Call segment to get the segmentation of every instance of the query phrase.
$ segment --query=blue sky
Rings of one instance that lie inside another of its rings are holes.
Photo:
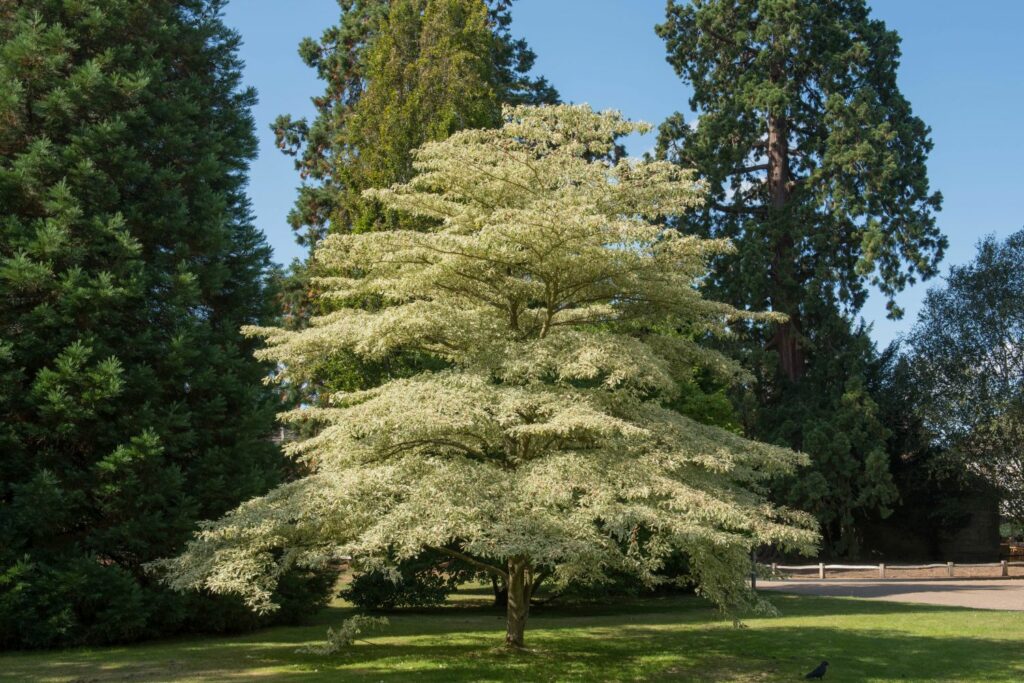
[[[903,56],[898,83],[918,114],[933,130],[934,149],[929,164],[931,184],[946,197],[938,223],[951,242],[943,267],[969,261],[978,238],[991,232],[1002,237],[1024,226],[1020,163],[1024,156],[1021,108],[1024,103],[1024,57],[1021,53],[1024,2],[1017,0],[984,0],[975,4],[956,0],[873,0],[872,11],[903,37]],[[665,60],[664,46],[652,27],[663,19],[664,0],[516,0],[513,10],[515,34],[526,37],[538,56],[536,68],[558,88],[564,100],[620,110],[627,116],[657,124],[677,109],[686,112],[689,93]],[[299,181],[291,160],[276,150],[268,125],[280,113],[311,117],[310,99],[324,88],[297,56],[297,45],[302,36],[316,36],[339,17],[336,0],[232,0],[224,19],[242,34],[246,81],[257,88],[261,100],[255,111],[261,154],[251,167],[249,191],[259,227],[264,231],[280,263],[302,255],[285,220]],[[925,290],[933,282],[906,290],[897,300],[908,312],[903,321],[886,321],[882,298],[873,296],[861,314],[873,325],[873,335],[882,345],[910,328]],[[653,136],[630,138],[628,152],[639,155],[653,146]]]

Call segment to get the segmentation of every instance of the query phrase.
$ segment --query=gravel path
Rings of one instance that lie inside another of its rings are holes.
[[[852,597],[877,600],[987,609],[1024,611],[1024,580],[941,580],[931,581],[909,580],[866,580],[830,579],[824,581],[814,580],[758,581],[757,588],[763,590],[832,597]]]

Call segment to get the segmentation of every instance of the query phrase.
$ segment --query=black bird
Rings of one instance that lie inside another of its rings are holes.
[[[827,671],[829,664],[827,661],[822,661],[815,669],[805,675],[805,679],[811,680],[816,679],[820,680],[824,677]]]

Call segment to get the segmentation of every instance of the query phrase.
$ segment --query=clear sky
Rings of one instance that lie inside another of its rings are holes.
[[[1024,105],[1023,0],[868,0],[874,14],[903,37],[903,56],[898,83],[916,112],[932,128],[935,147],[929,162],[930,181],[946,198],[938,223],[951,242],[943,267],[970,261],[978,238],[991,232],[1002,237],[1024,226],[1021,161],[1024,157],[1024,129],[1020,109]],[[618,109],[629,117],[657,124],[677,109],[688,113],[688,92],[665,60],[664,45],[652,29],[664,17],[664,0],[517,0],[513,7],[513,32],[526,38],[538,55],[536,70],[556,85],[565,101]],[[317,36],[338,18],[336,0],[232,0],[224,19],[242,34],[246,81],[257,88],[261,100],[255,112],[261,153],[251,168],[249,189],[258,224],[275,250],[275,260],[284,263],[303,254],[285,220],[299,181],[291,160],[276,150],[268,125],[280,113],[311,117],[310,99],[324,88],[297,56],[297,44],[303,36]],[[873,325],[875,339],[884,344],[909,329],[928,283],[905,291],[897,300],[908,312],[903,321],[886,321],[883,300],[873,296],[861,314]],[[653,147],[653,136],[627,140],[629,153],[639,155]]]

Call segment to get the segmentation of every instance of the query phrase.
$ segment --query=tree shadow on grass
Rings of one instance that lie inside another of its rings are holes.
[[[746,628],[736,629],[699,601],[643,601],[648,610],[622,609],[620,605],[581,605],[568,612],[559,610],[533,617],[527,643],[538,649],[534,655],[509,662],[487,657],[469,647],[464,654],[474,661],[446,668],[450,680],[499,679],[618,680],[794,680],[826,658],[832,663],[829,680],[907,680],[930,681],[961,680],[1024,680],[1024,662],[1020,657],[1024,618],[1004,612],[1002,616],[1012,630],[1007,639],[949,634],[949,625],[977,613],[970,610],[937,606],[911,606],[850,600],[779,597],[783,617],[749,619]],[[402,676],[389,669],[396,652],[377,657],[365,651],[353,655],[380,680],[401,680]],[[403,655],[426,660],[451,658],[450,644],[402,644]],[[892,627],[894,619],[904,624],[911,620],[936,633],[912,633]],[[789,626],[787,615],[812,623]],[[842,623],[852,616],[857,623]]]
[[[795,680],[826,657],[831,663],[830,681],[898,680],[933,681],[1024,680],[1019,642],[976,638],[921,636],[892,630],[856,631],[826,627],[809,627],[759,629],[703,628],[680,632],[643,626],[611,624],[582,632],[562,628],[538,627],[528,642],[536,650],[531,654],[510,656],[482,650],[480,640],[461,643],[413,642],[352,651],[346,663],[325,662],[323,666],[377,680],[392,681],[408,680],[413,673],[421,680],[704,680],[711,681],[742,680],[754,681]],[[400,664],[410,660],[423,663],[411,671]]]
[[[1020,657],[1024,617],[1004,612],[999,618],[1018,630],[1007,639],[949,634],[949,626],[978,613],[959,608],[784,596],[773,596],[781,611],[781,618],[750,618],[746,628],[733,629],[730,622],[699,600],[672,598],[543,610],[533,614],[527,640],[538,652],[520,660],[504,661],[481,653],[478,645],[434,642],[395,644],[396,650],[381,653],[353,652],[363,670],[372,670],[382,681],[403,679],[390,668],[396,658],[405,657],[430,661],[455,660],[461,664],[445,668],[450,680],[546,678],[592,680],[792,680],[827,658],[832,664],[829,680],[1024,680],[1024,664]],[[925,633],[913,633],[891,627],[893,620],[923,624]],[[500,640],[500,618],[496,616],[492,643]],[[796,626],[787,625],[787,617],[813,622]],[[486,630],[473,633],[487,638]]]
[[[392,613],[392,627],[341,655],[332,657],[297,654],[295,648],[322,640],[325,624],[336,624],[353,612],[335,607],[318,616],[315,626],[270,629],[245,636],[184,640],[102,650],[56,652],[45,656],[0,656],[0,680],[144,681],[149,680],[229,680],[260,676],[265,680],[377,680],[392,681],[517,680],[662,680],[755,681],[794,680],[825,658],[832,663],[828,680],[1023,680],[1024,666],[1019,655],[1024,634],[1024,616],[1001,613],[988,617],[978,636],[957,632],[955,625],[979,613],[955,608],[773,595],[784,617],[749,619],[747,628],[736,629],[705,603],[693,598],[640,599],[603,605],[580,605],[535,610],[526,636],[532,652],[514,656],[495,649],[502,639],[503,617],[499,610],[477,606],[460,606]],[[1016,633],[998,633],[992,630],[1016,626]]]

